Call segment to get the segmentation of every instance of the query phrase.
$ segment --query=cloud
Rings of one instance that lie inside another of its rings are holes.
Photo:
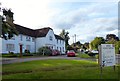
[[[43,0],[45,1],[37,0],[28,0],[30,1],[26,0],[18,0],[20,1],[13,0],[9,1],[11,0],[2,0],[2,6],[7,8],[11,8],[14,13],[14,21],[15,19],[14,23],[19,24],[24,26],[29,27],[34,29],[46,26],[49,26],[50,25],[49,21],[49,17],[50,17],[52,12],[51,11],[48,6],[51,2],[49,1],[51,0]]]
[[[12,8],[12,10],[15,14],[14,15],[15,23],[34,29],[48,26],[52,28],[56,32],[54,33],[58,34],[60,33],[62,29],[66,29],[67,32],[68,30],[70,37],[70,42],[73,42],[73,37],[72,37],[75,33],[77,36],[77,40],[79,40],[83,42],[88,41],[88,42],[92,40],[93,40],[94,37],[99,36],[104,36],[108,33],[115,33],[116,35],[118,24],[117,18],[118,12],[118,3],[112,3],[105,0],[105,3],[103,3],[103,0],[100,2],[94,0],[90,1],[86,0],[73,0],[75,1],[69,0],[52,0],[52,3],[51,0],[43,0],[45,1],[34,0],[36,1],[32,0],[26,1],[22,0],[18,1],[14,0],[8,1],[10,0],[3,0],[2,3],[3,6],[7,6],[8,8]]]
[[[118,29],[117,22],[118,24],[117,15],[117,3],[91,3],[87,4],[83,3],[78,3],[79,5],[84,4],[84,6],[82,5],[83,6],[73,5],[75,4],[74,2],[72,6],[76,7],[74,8],[76,9],[72,8],[72,9],[68,7],[67,7],[64,5],[63,4],[61,8],[60,6],[60,10],[59,13],[55,14],[54,15],[51,21],[53,22],[54,26],[55,27],[59,29],[65,29],[70,32],[70,36],[71,36],[70,42],[74,41],[73,40],[72,36],[75,34],[79,35],[80,36],[76,39],[78,40],[85,41],[83,42],[93,40],[93,38],[97,36],[101,36],[106,37],[104,36],[108,33],[113,33],[118,34],[114,32]],[[59,10],[59,6],[57,9],[56,7],[54,8]]]

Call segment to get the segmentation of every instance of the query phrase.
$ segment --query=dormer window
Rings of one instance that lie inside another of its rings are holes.
[[[51,35],[49,38],[52,42],[53,38]]]

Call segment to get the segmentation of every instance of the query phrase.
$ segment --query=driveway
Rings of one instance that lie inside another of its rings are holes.
[[[40,57],[42,56],[38,57],[33,57],[19,58],[1,58],[0,63],[1,64],[6,64],[17,63],[31,61],[36,60],[40,60],[53,59],[63,59],[76,60],[87,60],[98,61],[98,59],[88,59],[77,57],[67,57],[66,55],[62,55],[60,56],[48,56]],[[120,57],[120,55],[117,55],[116,58],[116,63],[119,63]]]

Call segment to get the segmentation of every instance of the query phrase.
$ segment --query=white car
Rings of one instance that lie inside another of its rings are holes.
[[[90,52],[95,53],[99,53],[97,50],[93,50]]]

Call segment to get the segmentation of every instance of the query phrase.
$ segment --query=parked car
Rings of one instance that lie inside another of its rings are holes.
[[[53,56],[58,55],[60,55],[60,51],[56,50],[52,50],[52,54]]]
[[[97,50],[93,50],[90,52],[95,53],[97,54],[99,52]]]
[[[93,50],[89,52],[88,55],[90,56],[94,56],[99,53],[97,50]]]
[[[91,51],[87,50],[83,53],[87,54]]]
[[[75,57],[75,53],[74,50],[70,50],[68,51],[67,52],[67,56],[69,57],[72,56],[70,57]]]

